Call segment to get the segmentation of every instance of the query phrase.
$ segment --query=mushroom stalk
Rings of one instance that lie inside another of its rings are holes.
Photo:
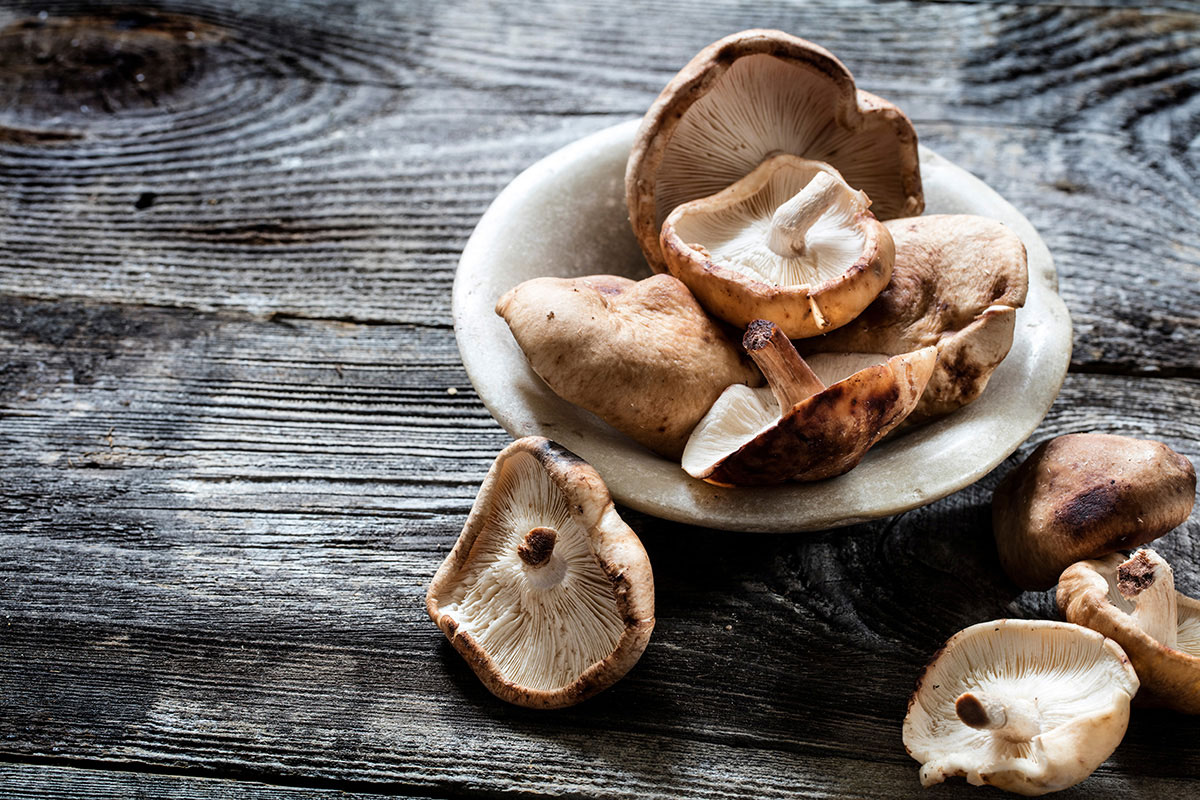
[[[818,172],[802,190],[776,209],[771,219],[767,243],[770,250],[783,258],[794,258],[802,256],[806,250],[806,234],[821,216],[840,199],[853,190],[827,172]]]
[[[1136,624],[1149,636],[1163,645],[1174,650],[1177,646],[1178,623],[1177,596],[1174,586],[1172,570],[1165,560],[1151,549],[1143,549],[1119,566],[1117,574],[1119,591],[1127,599],[1134,603],[1135,607],[1131,615]]]
[[[763,373],[781,409],[785,413],[796,404],[824,390],[825,386],[799,354],[792,343],[778,326],[767,320],[754,320],[748,327],[743,339],[743,346]]]
[[[1010,742],[1028,742],[1043,731],[1039,712],[1032,702],[1019,698],[1001,699],[990,694],[965,692],[956,699],[955,708],[957,715],[962,722],[972,728],[991,731],[997,736]]]

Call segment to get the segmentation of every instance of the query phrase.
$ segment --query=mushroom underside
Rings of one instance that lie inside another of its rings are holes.
[[[470,637],[489,658],[503,680],[530,690],[553,691],[568,686],[616,649],[626,626],[612,589],[611,580],[599,562],[583,526],[572,516],[566,496],[547,476],[534,456],[519,452],[502,464],[490,515],[477,536],[457,579],[436,599],[442,613],[454,620],[458,633]],[[521,557],[521,548],[531,530],[554,530],[553,555],[534,566]]]

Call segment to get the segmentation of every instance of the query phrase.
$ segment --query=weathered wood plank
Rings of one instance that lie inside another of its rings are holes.
[[[656,31],[678,28],[673,8],[650,7],[637,27],[605,2],[563,10],[540,4],[423,5],[411,8],[365,3],[331,16],[321,6],[295,2],[286,18],[265,5],[167,4],[168,22],[134,19],[150,31],[169,30],[155,59],[189,67],[177,80],[153,78],[146,89],[130,90],[139,73],[103,72],[103,87],[71,85],[65,97],[47,100],[36,92],[54,72],[0,84],[0,122],[19,134],[0,142],[0,225],[0,291],[27,297],[79,297],[199,308],[446,325],[454,266],[471,227],[501,187],[526,165],[572,139],[643,111],[663,83],[700,45],[739,26],[772,25],[810,35],[840,53],[864,84],[908,108],[924,140],[992,184],[1028,214],[1052,247],[1077,324],[1077,367],[1154,374],[1196,374],[1189,336],[1200,302],[1200,225],[1194,140],[1200,130],[1200,15],[1156,10],[821,1],[796,7],[719,8],[692,15],[686,31],[664,40]],[[7,41],[49,47],[74,31],[20,27],[39,22],[31,5],[0,12]],[[93,22],[94,61],[113,47],[113,27],[134,24],[118,16]],[[48,25],[79,7],[66,2],[48,5]],[[178,38],[188,20],[197,38]]]
[[[270,785],[259,782],[184,775],[139,772],[99,768],[95,765],[83,766],[66,766],[48,763],[18,764],[0,762],[0,795],[28,800],[77,800],[84,797],[94,800],[126,800],[131,797],[166,798],[173,800],[195,800],[217,798],[224,800],[322,800],[329,798],[339,800],[372,800],[396,795],[392,791],[381,794],[307,785],[302,787]],[[421,796],[404,792],[403,796],[416,798]],[[437,795],[430,795],[424,800],[431,800]]]
[[[490,697],[423,614],[423,588],[455,536],[490,458],[507,439],[467,392],[445,394],[462,380],[449,330],[306,320],[274,322],[185,311],[12,302],[0,320],[0,362],[21,377],[3,392],[0,543],[0,749],[14,757],[85,759],[278,780],[300,776],[364,786],[404,786],[420,791],[539,792],[618,797],[734,796],[889,797],[916,791],[915,766],[898,741],[905,700],[921,664],[956,629],[987,618],[1054,614],[1047,595],[1022,595],[1001,574],[987,532],[987,499],[1002,470],[951,498],[893,520],[810,537],[733,535],[668,524],[630,513],[655,565],[659,624],[643,662],[618,686],[581,707],[550,715],[509,708]],[[1161,438],[1198,460],[1197,381],[1073,374],[1049,419],[1022,452],[1049,435],[1095,428]],[[1200,769],[1189,746],[1195,722],[1170,715],[1139,715],[1117,758],[1074,796],[1130,785],[1168,792]],[[1198,515],[1161,545],[1181,561],[1180,586],[1200,592],[1200,575],[1184,558],[1200,535]]]

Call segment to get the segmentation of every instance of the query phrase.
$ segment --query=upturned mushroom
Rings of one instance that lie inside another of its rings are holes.
[[[684,282],[708,312],[741,328],[760,317],[776,322],[789,338],[813,336],[846,324],[863,310],[889,282],[895,253],[890,234],[868,209],[870,201],[863,192],[852,189],[830,165],[785,154],[769,158],[741,180],[714,195],[677,206],[661,227],[661,248],[671,273]]]
[[[728,387],[693,431],[683,455],[682,466],[689,475],[720,486],[764,485],[792,481],[813,481],[844,474],[859,463],[869,448],[902,421],[913,410],[934,366],[935,348],[928,348],[888,359],[883,363],[870,365],[827,387],[808,366],[776,324],[759,319],[749,326],[742,343],[766,377],[770,388],[754,389],[739,384]]]
[[[1003,479],[994,492],[992,507],[993,529],[1001,565],[1013,581],[1025,589],[1045,589],[1054,585],[1065,568],[1077,561],[1094,558],[1150,542],[1188,519],[1195,499],[1196,473],[1190,461],[1163,443],[1101,433],[1062,435],[1039,446],[1024,462]]]
[[[856,320],[821,337],[804,340],[798,345],[804,354],[858,352],[896,354],[931,345],[938,348],[938,364],[909,423],[917,423],[947,414],[977,399],[1012,346],[1017,309],[1024,305],[1028,286],[1026,250],[1020,239],[1001,222],[972,215],[934,215],[884,222],[894,241],[895,257],[890,282]]]
[[[639,281],[607,274],[570,279],[544,277],[524,282],[501,297],[496,307],[535,371],[558,396],[593,413],[644,446],[675,461],[679,458],[692,429],[728,384],[762,385],[762,377],[736,346],[706,314],[682,282],[666,274]]]
[[[626,169],[626,195],[633,230],[651,267],[660,273],[667,268],[658,241],[664,219],[680,204],[716,193],[746,175],[770,155],[782,152],[831,163],[853,188],[867,192],[880,219],[920,214],[924,208],[915,131],[907,117],[893,104],[856,88],[850,72],[832,53],[816,44],[775,30],[747,30],[721,39],[702,50],[667,85],[643,118]]]
[[[1138,702],[1166,707],[1189,714],[1200,714],[1200,602],[1175,591],[1173,573],[1168,563],[1151,549],[1142,549],[1128,559],[1120,554],[1112,554],[1101,559],[1082,561],[1067,568],[1061,576],[1057,589],[1057,604],[1065,619],[1095,630],[1119,643],[1128,655],[1144,687]]]
[[[989,785],[1024,795],[1039,795],[1073,786],[1086,778],[1116,749],[1127,729],[1130,700],[1138,692],[1139,679],[1119,646],[1092,630],[1068,623],[1037,620],[999,620],[970,626],[951,637],[925,669],[910,700],[903,727],[903,741],[909,754],[921,763],[920,780],[926,788],[952,777],[964,777],[971,785]]]
[[[654,627],[654,589],[650,562],[636,534],[619,518],[605,484],[593,468],[566,449],[542,437],[525,437],[502,451],[486,476],[460,537],[433,579],[425,600],[429,615],[492,693],[510,703],[535,708],[555,708],[575,704],[614,684],[639,660]]]

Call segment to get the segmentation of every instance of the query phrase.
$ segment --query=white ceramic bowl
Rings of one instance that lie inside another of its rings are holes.
[[[1049,250],[1026,218],[984,183],[926,148],[920,152],[927,213],[970,213],[1002,220],[1020,236],[1028,249],[1030,286],[1026,306],[1018,312],[1014,346],[979,400],[947,417],[873,448],[854,470],[833,480],[768,488],[722,489],[690,478],[678,464],[654,455],[594,416],[558,398],[533,371],[494,306],[500,295],[520,282],[539,276],[573,277],[607,272],[638,279],[651,275],[631,232],[624,196],[623,174],[638,120],[603,130],[561,149],[528,168],[501,192],[482,218],[463,252],[454,284],[453,315],[458,344],[467,373],[485,406],[512,436],[541,435],[557,441],[590,462],[604,478],[617,501],[642,512],[677,521],[730,530],[787,532],[829,528],[893,514],[929,503],[977,481],[1015,450],[1039,424],[1059,391],[1069,363],[1072,335],[1068,312],[1056,292],[1057,280]]]

